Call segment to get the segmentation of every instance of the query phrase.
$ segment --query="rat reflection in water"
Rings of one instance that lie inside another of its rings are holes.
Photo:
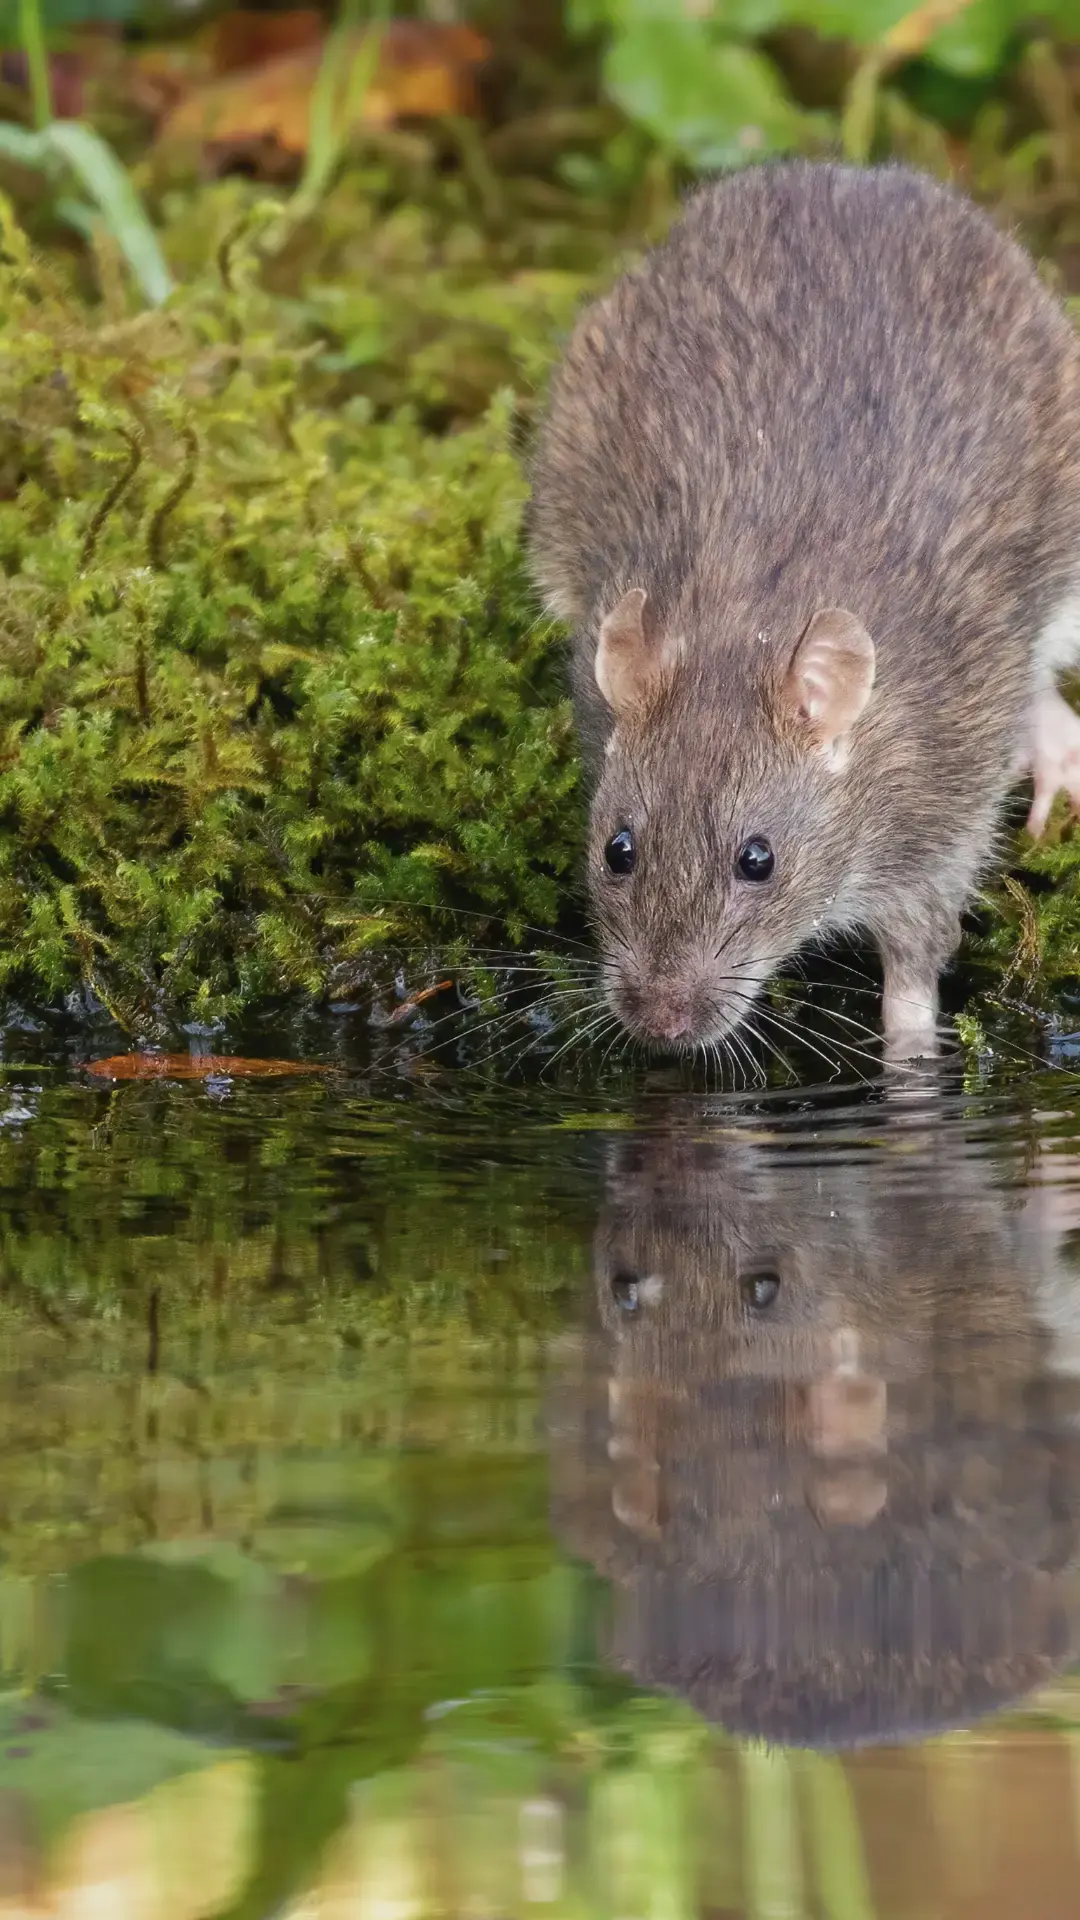
[[[595,1247],[595,1289],[586,1328],[555,1399],[552,1444],[556,1526],[567,1546],[614,1582],[609,1657],[642,1684],[671,1689],[732,1732],[821,1747],[905,1738],[960,1725],[1025,1696],[1066,1664],[1080,1643],[1080,1592],[1072,1566],[1080,1549],[1080,1309],[1049,1187],[1009,1191],[974,1147],[947,1130],[893,1152],[823,1160],[677,1133],[627,1138],[614,1149]]]

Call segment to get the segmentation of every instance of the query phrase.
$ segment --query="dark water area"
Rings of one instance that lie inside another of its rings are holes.
[[[945,1068],[938,1076],[730,1094],[660,1075],[582,1091],[541,1083],[502,1086],[411,1055],[377,1070],[342,1025],[306,1037],[313,1077],[109,1083],[78,1070],[76,1049],[29,1029],[7,1043],[0,1093],[0,1915],[109,1915],[111,1920],[419,1920],[442,1915],[600,1920],[937,1920],[1072,1916],[1080,1904],[1080,1081],[1064,1071]]]

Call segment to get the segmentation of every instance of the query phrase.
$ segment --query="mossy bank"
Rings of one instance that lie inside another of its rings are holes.
[[[227,182],[177,201],[166,237],[183,267],[183,288],[158,314],[131,313],[107,255],[89,293],[57,258],[39,258],[5,209],[0,273],[0,990],[50,1001],[86,988],[132,1030],[145,1033],[183,1014],[224,1017],[281,996],[347,996],[394,947],[534,940],[575,918],[582,807],[558,633],[542,620],[523,568],[519,536],[526,490],[519,456],[550,360],[578,302],[624,248],[625,236],[534,218],[510,242],[487,239],[451,204],[434,213],[393,201],[378,170],[348,174],[321,213],[315,257],[247,183]],[[1067,829],[1031,858],[1030,883],[1002,891],[978,948],[992,966],[1055,979],[1080,971],[1080,861]]]
[[[185,1010],[220,1015],[273,996],[351,991],[373,947],[474,928],[513,938],[557,921],[578,843],[576,774],[557,635],[537,617],[518,549],[525,484],[513,447],[519,388],[537,381],[527,357],[571,310],[583,282],[573,272],[509,280],[500,296],[470,300],[467,235],[459,235],[455,282],[462,313],[431,320],[452,235],[392,215],[370,241],[383,249],[376,292],[371,256],[344,296],[382,336],[374,383],[352,373],[364,356],[348,332],[336,356],[313,320],[321,289],[305,301],[265,291],[265,212],[233,185],[205,195],[204,258],[163,313],[132,316],[77,297],[56,265],[35,259],[9,213],[3,233],[0,406],[0,985],[50,999],[86,984],[128,1025]],[[393,301],[395,266],[422,288],[411,307]],[[395,383],[388,332],[411,327]]]

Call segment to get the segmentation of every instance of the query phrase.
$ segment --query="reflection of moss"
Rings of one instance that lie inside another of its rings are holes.
[[[220,1106],[195,1088],[42,1089],[33,1125],[0,1128],[0,1190],[18,1197],[0,1216],[0,1340],[34,1377],[35,1391],[0,1401],[0,1561],[10,1575],[64,1570],[94,1554],[121,1554],[148,1542],[243,1541],[272,1569],[352,1576],[376,1565],[396,1543],[405,1511],[421,1516],[429,1561],[460,1543],[446,1535],[423,1474],[435,1470],[462,1530],[508,1538],[521,1525],[542,1532],[545,1488],[529,1462],[542,1342],[557,1324],[586,1259],[592,1202],[587,1181],[576,1182],[573,1152],[544,1141],[544,1157],[564,1168],[557,1212],[536,1179],[528,1110],[515,1127],[522,1163],[498,1179],[461,1177],[469,1129],[403,1126],[400,1105],[363,1103],[312,1082],[237,1090]],[[408,1472],[387,1455],[354,1458],[359,1436],[392,1433],[418,1450]],[[520,1392],[513,1417],[488,1394],[493,1350]],[[0,1649],[13,1641],[0,1587]]]

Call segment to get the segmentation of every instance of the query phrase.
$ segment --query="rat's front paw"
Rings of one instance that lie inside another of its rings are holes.
[[[935,1060],[940,1051],[940,1041],[936,1028],[923,1026],[892,1031],[886,1026],[884,1056],[887,1065],[910,1067],[922,1062]]]
[[[937,972],[928,978],[905,966],[886,960],[883,999],[884,1056],[887,1064],[909,1066],[923,1060],[933,1060],[939,1052],[937,988]]]
[[[1045,829],[1054,802],[1059,792],[1066,793],[1074,813],[1080,814],[1080,718],[1058,692],[1054,691],[1037,700],[1032,715],[1032,742],[1029,765],[1034,779],[1034,797],[1027,824],[1029,834],[1038,839]]]

